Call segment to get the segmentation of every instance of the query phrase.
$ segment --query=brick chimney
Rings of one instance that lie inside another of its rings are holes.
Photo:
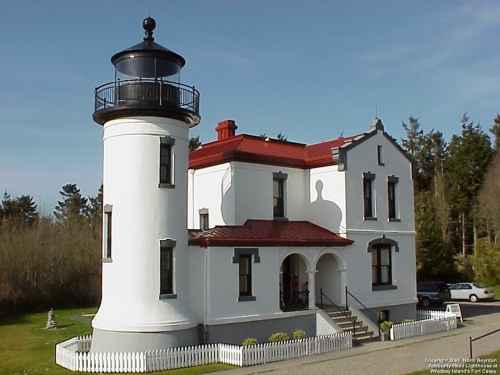
[[[217,133],[218,135],[217,140],[220,141],[228,139],[234,137],[237,127],[234,120],[225,120],[220,122],[219,122],[216,128]]]

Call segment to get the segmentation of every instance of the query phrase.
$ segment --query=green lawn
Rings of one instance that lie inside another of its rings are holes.
[[[91,331],[90,322],[85,319],[77,320],[82,314],[94,313],[97,308],[56,310],[56,321],[59,328],[52,330],[44,329],[47,318],[47,313],[27,314],[9,318],[0,318],[0,375],[75,374],[55,364],[55,344],[73,336],[89,334]],[[153,374],[191,375],[200,374],[231,368],[233,367],[228,365],[217,364],[186,369],[158,372]]]
[[[498,366],[497,369],[496,374],[499,375],[500,375],[500,351],[497,351],[489,355],[483,356],[480,357],[483,358],[492,358],[496,359],[497,365]],[[428,370],[423,370],[419,371],[413,372],[409,374],[406,375],[429,375],[432,373]]]

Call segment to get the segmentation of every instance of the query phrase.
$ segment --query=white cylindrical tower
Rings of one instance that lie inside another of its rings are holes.
[[[199,123],[199,94],[197,90],[178,81],[179,73],[185,62],[183,57],[155,43],[152,36],[156,21],[147,17],[143,23],[146,34],[143,42],[116,54],[111,59],[116,70],[115,81],[98,87],[95,93],[96,105],[93,118],[104,127],[104,189],[102,299],[100,308],[92,323],[93,328],[92,351],[119,352],[138,351],[197,344],[199,335],[198,324],[189,305],[188,253],[187,220],[187,179],[189,128]]]

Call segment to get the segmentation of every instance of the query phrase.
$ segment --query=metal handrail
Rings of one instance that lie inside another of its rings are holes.
[[[377,323],[379,338],[380,336],[380,324],[379,317],[375,314],[358,298],[352,293],[349,290],[347,286],[345,288],[345,306],[347,310],[349,308],[348,297],[349,296],[350,296],[363,308],[367,315],[370,315],[373,319],[374,317],[373,321]]]
[[[472,345],[473,342],[479,340],[496,333],[500,332],[500,329],[495,329],[495,330],[488,332],[480,336],[474,338],[471,336],[469,336],[469,351],[470,359],[472,359],[473,358]]]
[[[324,293],[322,288],[320,288],[320,304],[323,309],[324,304],[323,303],[323,298],[325,298],[330,305],[328,306],[333,306],[337,312],[345,312],[350,310],[346,309],[345,310],[338,306],[330,299],[326,293]],[[353,327],[352,336],[354,337],[356,333],[357,316],[351,315],[351,319],[353,323]]]
[[[199,116],[199,103],[200,93],[195,87],[180,83],[171,81],[154,79],[129,79],[127,80],[118,80],[102,84],[95,88],[95,111],[110,109],[119,105],[150,105],[161,108],[165,106],[175,107],[181,109],[189,111]],[[132,90],[127,92],[127,96],[123,97],[122,88],[133,87],[138,86],[137,91]]]

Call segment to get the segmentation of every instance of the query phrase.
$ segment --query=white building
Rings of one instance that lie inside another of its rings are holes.
[[[154,43],[152,33],[156,22],[150,18],[144,20],[145,41],[112,57],[118,77],[114,82],[97,88],[94,119],[104,126],[104,218],[102,303],[93,323],[92,351],[131,351],[210,342],[240,343],[244,338],[255,337],[262,341],[275,332],[303,329],[311,336],[356,327],[360,339],[376,333],[378,319],[402,320],[415,318],[416,295],[415,244],[411,164],[397,143],[385,132],[381,120],[376,119],[367,132],[312,145],[308,145],[236,133],[235,121],[225,120],[217,126],[218,139],[188,154],[189,127],[199,124],[199,92],[193,88],[179,83],[179,72],[185,62],[181,56]],[[358,323],[351,323],[349,316],[357,318]]]

